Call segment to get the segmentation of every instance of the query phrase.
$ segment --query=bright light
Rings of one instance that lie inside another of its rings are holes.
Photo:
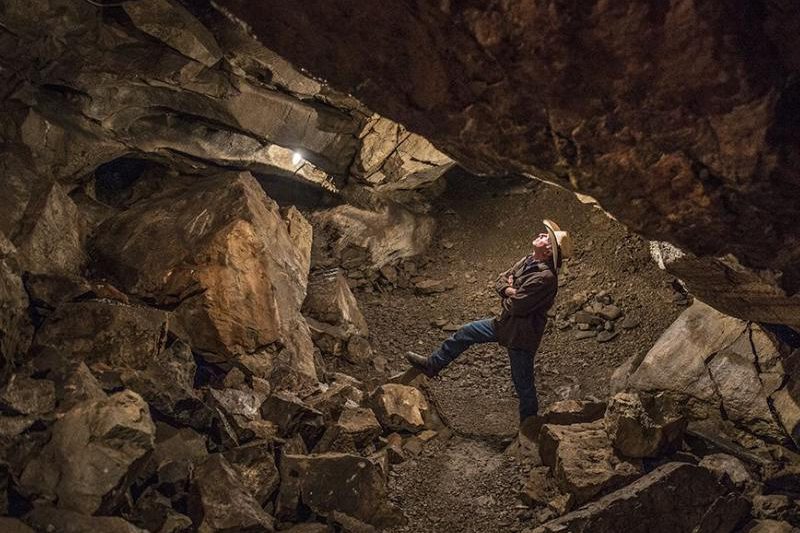
[[[298,152],[294,152],[292,158],[292,164],[296,166],[296,165],[300,164],[303,160],[303,158],[302,154]]]

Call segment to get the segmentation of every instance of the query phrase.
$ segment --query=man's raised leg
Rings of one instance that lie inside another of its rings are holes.
[[[435,375],[454,360],[470,346],[474,344],[496,342],[496,336],[493,324],[493,319],[484,319],[465,324],[451,336],[428,358],[409,352],[407,358],[411,364],[420,369],[430,376]]]

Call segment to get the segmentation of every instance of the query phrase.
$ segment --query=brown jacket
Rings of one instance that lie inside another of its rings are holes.
[[[551,263],[534,261],[528,256],[519,261],[510,269],[498,276],[495,287],[502,300],[502,312],[494,321],[495,330],[498,341],[503,346],[527,351],[535,353],[540,343],[547,320],[547,312],[554,302],[558,287],[557,276]],[[510,286],[516,289],[516,294],[510,297],[504,296],[504,290]],[[513,283],[509,286],[507,279],[510,274],[513,278]]]

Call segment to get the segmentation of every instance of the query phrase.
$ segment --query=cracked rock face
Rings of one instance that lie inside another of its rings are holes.
[[[309,259],[299,257],[297,245],[280,214],[277,204],[267,197],[251,174],[244,173],[213,176],[171,188],[108,219],[98,229],[92,244],[99,270],[116,280],[125,292],[165,305],[178,305],[174,312],[177,322],[186,332],[193,347],[211,361],[224,361],[251,354],[275,366],[283,365],[298,379],[315,377],[310,335],[299,310],[304,298]],[[285,354],[272,355],[265,349],[278,342],[286,346]]]
[[[800,196],[798,136],[798,87],[794,75],[800,67],[797,38],[800,15],[785,1],[732,6],[726,2],[614,3],[595,1],[587,3],[540,2],[397,4],[390,7],[362,0],[348,0],[333,8],[326,2],[274,2],[268,7],[242,0],[220,0],[216,3],[246,23],[265,45],[386,116],[405,125],[472,170],[488,173],[522,172],[560,183],[594,198],[620,221],[651,239],[667,240],[700,256],[719,257],[729,253],[757,273],[783,273],[770,285],[775,296],[792,297],[800,290],[800,230],[794,222]]]
[[[725,315],[697,300],[664,333],[639,364],[630,373],[627,379],[627,388],[649,394],[663,393],[677,403],[675,408],[694,419],[724,419],[733,423],[737,428],[766,439],[780,441],[793,434],[796,422],[784,423],[794,419],[796,400],[789,400],[794,393],[792,377],[795,357],[788,354],[784,347],[756,325]]]

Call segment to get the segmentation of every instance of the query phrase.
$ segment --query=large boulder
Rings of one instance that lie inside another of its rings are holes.
[[[785,368],[789,361],[784,347],[760,327],[723,314],[696,300],[662,335],[638,365],[632,363],[626,383],[627,389],[639,392],[640,396],[657,395],[670,400],[664,403],[676,406],[677,415],[685,415],[692,419],[730,420],[738,426],[757,436],[773,440],[783,440],[788,436],[770,408],[774,395],[784,381],[789,369]]]
[[[389,502],[385,478],[379,466],[362,457],[339,453],[325,453],[317,455],[284,455],[281,465],[281,476],[282,482],[276,505],[277,518],[292,520],[297,518],[300,505],[306,506],[319,515],[334,518],[340,514],[359,522],[381,528],[397,524],[401,517]]]
[[[126,488],[124,482],[132,466],[154,447],[155,427],[150,417],[147,405],[140,396],[130,391],[123,391],[103,400],[91,401],[77,405],[54,424],[50,441],[25,467],[20,478],[20,487],[27,494],[56,503],[58,507],[92,515],[120,497]]]
[[[540,431],[540,453],[543,464],[550,467],[560,488],[574,496],[577,503],[581,504],[592,499],[602,493],[611,491],[633,480],[643,472],[640,462],[623,458],[617,455],[605,430],[602,420],[589,423],[581,423],[564,426],[545,424]]]
[[[97,268],[117,281],[126,292],[166,305],[175,305],[176,321],[184,328],[193,348],[210,361],[229,361],[246,355],[264,360],[262,377],[269,378],[272,374],[292,380],[311,380],[316,378],[313,360],[313,348],[307,326],[299,310],[305,295],[308,261],[297,257],[296,246],[276,203],[267,197],[252,175],[228,173],[194,180],[188,184],[172,187],[108,219],[98,229],[92,245]]]
[[[636,533],[672,533],[697,531],[723,533],[731,532],[749,513],[749,503],[739,495],[729,496],[724,486],[716,481],[712,474],[702,468],[686,463],[669,463],[659,467],[637,481],[579,509],[534,529],[533,533],[615,533],[621,531]]]
[[[664,408],[658,396],[646,397],[644,403],[637,393],[618,393],[609,400],[604,419],[604,425],[614,448],[622,455],[635,458],[656,457],[674,449],[679,443],[686,425],[686,419],[679,415],[675,415],[675,409]]]
[[[219,531],[273,531],[273,519],[261,506],[247,489],[238,473],[221,454],[213,454],[195,468],[193,486],[189,501],[189,513],[198,531],[211,533]]]

